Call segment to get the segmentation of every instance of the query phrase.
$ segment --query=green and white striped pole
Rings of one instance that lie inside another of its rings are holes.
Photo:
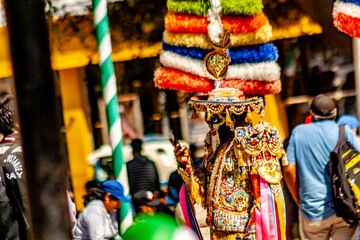
[[[93,0],[93,5],[94,21],[97,38],[99,55],[99,62],[101,77],[103,96],[106,106],[107,121],[111,146],[112,148],[112,156],[115,178],[124,186],[124,194],[129,197],[129,190],[126,167],[124,163],[122,152],[122,147],[123,143],[122,138],[121,121],[118,109],[116,80],[113,63],[111,57],[111,52],[112,52],[108,18],[107,11],[107,0]],[[133,220],[132,218],[131,203],[121,203],[120,212],[120,233],[123,234],[129,226],[131,226]]]

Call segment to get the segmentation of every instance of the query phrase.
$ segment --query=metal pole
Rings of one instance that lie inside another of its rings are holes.
[[[352,38],[353,48],[353,59],[354,67],[355,75],[354,73],[355,79],[355,84],[356,102],[357,118],[360,119],[360,39],[358,38]]]
[[[31,235],[34,240],[44,239],[61,240],[71,239],[69,217],[66,199],[66,168],[65,159],[60,149],[61,140],[60,135],[60,112],[55,97],[55,88],[50,63],[50,55],[48,33],[45,17],[43,0],[4,0],[10,42],[12,61],[20,124],[26,175],[28,188],[31,219]]]

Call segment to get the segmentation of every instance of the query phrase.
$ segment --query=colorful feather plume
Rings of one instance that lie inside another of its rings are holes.
[[[279,93],[281,89],[280,76],[280,69],[276,61],[278,57],[278,52],[275,46],[267,43],[271,38],[271,27],[268,19],[262,11],[263,7],[262,0],[219,0],[218,2],[197,0],[188,1],[178,0],[166,0],[169,12],[165,18],[165,30],[163,36],[163,50],[160,56],[160,62],[164,66],[156,70],[154,80],[157,87],[183,91],[207,93],[214,89],[215,81],[222,80],[220,87],[234,87],[249,95],[262,95]],[[221,36],[225,37],[226,33],[231,34],[227,43],[219,38]],[[220,67],[215,66],[218,63]]]

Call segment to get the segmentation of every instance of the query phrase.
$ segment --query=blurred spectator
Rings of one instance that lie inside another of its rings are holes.
[[[287,240],[300,239],[299,232],[298,211],[298,207],[295,202],[286,184],[284,184],[283,187],[283,192],[285,200],[286,208],[286,228]],[[283,146],[286,152],[289,142],[289,137],[284,140],[283,145]],[[309,122],[308,123],[305,119],[305,124],[307,124],[311,123],[311,121]],[[313,115],[308,115],[311,116]],[[281,160],[280,163],[282,162]]]
[[[66,190],[67,200],[69,215],[70,219],[71,229],[72,236],[74,236],[77,219],[76,221],[76,215],[77,213],[75,204],[72,200],[69,192],[67,191]]]
[[[1,148],[0,169],[0,239],[28,239],[28,227],[29,227],[26,215],[26,211],[28,204],[26,185],[22,151],[20,143],[20,137],[16,129],[17,125],[15,102],[11,96],[6,96],[0,99],[0,134],[3,138],[0,143]],[[0,96],[4,96],[2,92]]]
[[[126,164],[127,168],[128,178],[130,190],[130,193],[133,197],[136,192],[143,191],[160,192],[160,187],[158,171],[157,170],[154,162],[150,160],[146,157],[141,155],[142,147],[142,140],[138,139],[134,139],[131,143],[133,150],[133,154],[134,158]]]
[[[338,125],[346,124],[347,125],[353,130],[355,134],[357,134],[357,130],[359,127],[359,123],[358,119],[354,116],[346,114],[344,114],[337,120]]]
[[[184,182],[177,170],[174,170],[170,175],[168,183],[168,196],[170,199],[171,200],[170,203],[173,202],[175,206],[178,204],[179,200],[179,193],[183,183],[185,183]]]
[[[192,160],[196,167],[201,168],[202,168],[203,164],[203,153],[202,149],[200,149],[194,144],[190,144],[189,149]]]
[[[139,191],[133,195],[132,201],[136,212],[137,214],[140,213],[152,214],[157,211],[159,206],[160,206],[160,199],[154,197],[153,193],[150,191]]]
[[[94,188],[89,194],[84,197],[85,208],[80,214],[78,221],[75,228],[74,239],[88,239],[92,240],[103,239],[121,239],[118,233],[118,225],[116,221],[116,215],[113,214],[116,209],[120,207],[121,202],[132,202],[124,196],[123,187],[117,180],[108,180],[103,182],[100,189]]]
[[[356,233],[354,228],[349,228],[349,225],[341,218],[335,215],[335,210],[331,207],[334,204],[331,189],[330,174],[328,166],[330,153],[335,147],[338,141],[339,135],[339,129],[335,121],[337,110],[335,102],[328,96],[323,94],[319,94],[313,100],[311,104],[310,109],[313,115],[313,122],[309,124],[303,124],[299,125],[292,131],[287,149],[287,157],[289,164],[283,167],[285,181],[293,198],[300,209],[299,213],[300,235],[302,239],[355,239]],[[355,135],[348,126],[345,128],[347,140],[353,144],[355,148],[359,149],[359,145],[356,140]]]
[[[344,114],[338,119],[337,123],[338,125],[345,124],[349,126],[354,132],[357,138],[357,140],[359,143],[360,145],[360,136],[358,134],[359,123],[358,119],[354,116],[346,114]]]

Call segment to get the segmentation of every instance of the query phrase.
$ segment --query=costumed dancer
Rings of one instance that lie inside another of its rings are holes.
[[[261,121],[253,126],[250,115],[253,113],[264,114],[264,95],[281,92],[280,69],[276,62],[278,54],[274,45],[265,43],[271,39],[271,27],[268,20],[262,12],[262,0],[235,0],[187,1],[167,0],[169,12],[166,18],[162,52],[160,58],[163,67],[156,70],[154,79],[156,87],[209,94],[193,97],[190,102],[195,117],[199,114],[203,114],[210,129],[205,141],[204,167],[200,169],[194,165],[186,146],[181,148],[176,144],[175,154],[179,163],[178,171],[184,180],[186,193],[189,197],[188,205],[198,203],[207,209],[207,221],[211,231],[211,239],[286,239],[284,203],[280,183],[282,178],[279,160],[280,156],[286,165],[285,153],[282,147],[280,133],[268,123]]]
[[[333,22],[335,27],[340,31],[352,37],[360,37],[360,0],[336,0],[334,3],[332,16],[333,14]]]

